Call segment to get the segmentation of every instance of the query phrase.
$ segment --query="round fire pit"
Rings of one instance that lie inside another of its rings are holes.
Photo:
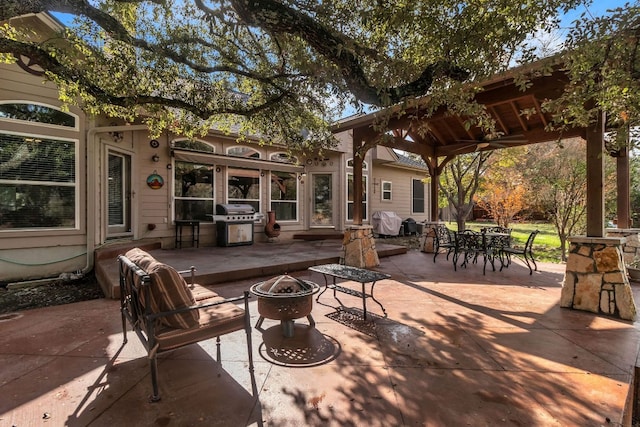
[[[306,316],[311,326],[316,326],[311,313],[313,300],[312,296],[320,290],[319,285],[309,281],[294,278],[288,275],[282,275],[265,281],[254,284],[250,289],[251,293],[258,298],[258,309],[260,316],[255,327],[259,330],[265,318],[281,321],[284,337],[293,337],[294,320]]]

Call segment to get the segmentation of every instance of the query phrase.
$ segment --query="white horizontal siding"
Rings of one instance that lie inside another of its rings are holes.
[[[373,172],[373,180],[370,186],[371,197],[370,198],[370,209],[372,213],[378,211],[393,211],[403,219],[411,217],[419,222],[428,219],[429,213],[429,186],[425,184],[425,212],[420,214],[412,212],[412,179],[423,179],[425,175],[409,170],[390,167],[386,167],[383,165],[375,165]],[[392,183],[392,201],[382,201],[382,181],[388,181]]]

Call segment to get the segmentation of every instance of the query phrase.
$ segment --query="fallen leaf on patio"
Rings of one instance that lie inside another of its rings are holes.
[[[310,400],[311,405],[317,410],[320,404],[326,395],[324,392],[321,396],[317,397],[312,397]]]

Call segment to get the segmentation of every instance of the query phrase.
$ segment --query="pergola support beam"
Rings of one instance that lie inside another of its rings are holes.
[[[630,171],[628,147],[628,140],[624,146],[617,153],[616,161],[617,197],[617,227],[620,229],[626,229],[631,228],[631,224],[630,213],[631,209],[630,198]]]
[[[604,215],[605,210],[604,206],[604,190],[603,186],[604,180],[604,134],[605,118],[604,113],[600,113],[595,123],[586,129],[587,191],[586,216],[587,216],[587,237],[604,237],[605,220]]]

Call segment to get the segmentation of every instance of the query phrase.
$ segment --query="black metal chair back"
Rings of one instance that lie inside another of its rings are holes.
[[[500,226],[491,226],[487,227],[481,228],[481,232],[484,233],[505,233],[510,235],[512,231],[512,229],[511,228],[507,228]]]
[[[446,258],[448,261],[449,256],[455,248],[455,233],[443,225],[436,225],[434,228],[435,232],[434,247],[434,263],[441,249],[447,249],[447,253]]]
[[[476,262],[478,254],[482,253],[483,249],[482,246],[483,244],[482,235],[476,231],[470,230],[465,230],[455,233],[455,244],[453,260],[454,270],[456,269],[457,263],[461,255],[463,260],[460,266],[466,266],[469,260]]]
[[[537,272],[537,265],[534,258],[533,251],[533,243],[538,233],[539,235],[539,230],[534,230],[536,231],[531,232],[523,248],[516,248],[511,246],[503,248],[503,252],[506,256],[507,262],[503,265],[508,267],[511,262],[511,255],[513,255],[521,257],[529,269],[531,275],[535,269]]]

